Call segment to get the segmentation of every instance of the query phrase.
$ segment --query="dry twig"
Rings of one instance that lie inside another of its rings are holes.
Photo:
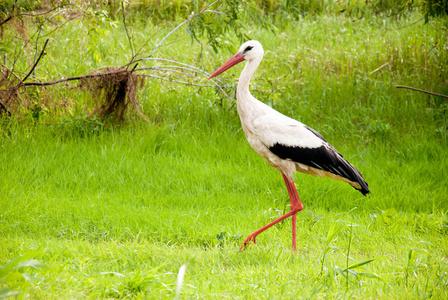
[[[163,38],[162,39],[155,47],[151,53],[146,57],[136,60],[137,61],[138,61],[142,59],[146,59],[152,57],[157,50],[167,38],[185,24],[201,14],[220,0],[217,0],[203,8],[202,10],[197,13],[193,14],[191,14],[189,18],[188,18],[177,26]]]
[[[130,72],[127,70],[117,70],[119,71],[114,71],[103,73],[96,73],[79,76],[63,78],[58,80],[47,82],[35,82],[25,83],[22,85],[27,86],[45,86],[57,84],[63,82],[76,80],[80,80],[89,78],[102,77],[110,75],[115,74],[126,72]]]
[[[378,71],[388,65],[390,62],[387,62],[385,63],[379,67],[374,70],[370,72],[369,71],[369,75],[370,75]]]
[[[38,58],[27,75],[26,75],[22,81],[23,82],[27,81],[26,80],[31,74],[39,62],[40,60],[43,55],[45,49],[49,40],[48,38],[45,42],[43,47]]]
[[[8,17],[0,23],[0,27],[4,25],[4,24],[9,21],[14,17],[10,15]]]
[[[124,0],[122,0],[121,3],[122,9],[123,23],[128,40],[130,45],[131,51],[132,56],[130,61],[132,62],[135,56],[134,55],[134,51],[132,41],[127,27],[126,24],[125,10],[124,5]]]
[[[425,93],[430,94],[436,96],[447,98],[448,98],[448,96],[446,95],[435,93],[420,89],[412,87],[405,86],[399,85],[395,85],[396,88],[402,88],[414,90],[416,91]]]

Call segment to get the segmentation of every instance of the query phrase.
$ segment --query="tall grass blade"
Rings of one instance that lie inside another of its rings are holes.
[[[176,289],[176,294],[175,298],[176,300],[180,299],[180,295],[183,284],[186,271],[186,266],[185,264],[181,266],[178,273]]]
[[[336,236],[342,229],[344,227],[337,227],[336,229],[337,223],[333,223],[329,230],[327,234],[326,242],[327,246]]]
[[[369,259],[352,265],[348,266],[345,270],[350,269],[348,270],[354,269],[367,264],[371,263],[373,261],[385,258],[386,257],[379,257],[377,258]]]
[[[336,265],[335,266],[334,268],[337,273],[347,279],[348,279],[347,273]]]

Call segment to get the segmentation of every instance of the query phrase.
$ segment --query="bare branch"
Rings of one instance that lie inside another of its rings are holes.
[[[211,75],[210,74],[194,66],[183,63],[176,61],[167,59],[159,58],[144,58],[144,60],[151,60],[160,61],[169,62],[181,65],[191,69],[191,70],[196,72],[207,78]],[[217,79],[210,79],[209,81],[213,83],[224,95],[224,96],[233,101],[235,101],[235,99],[234,98],[229,96],[215,80]]]
[[[207,77],[207,78],[211,75],[199,68],[195,67],[195,66],[183,63],[174,60],[159,58],[151,58],[147,57],[149,58],[144,58],[141,60],[151,60],[167,62],[173,63],[192,69],[190,70],[201,74]],[[215,79],[211,80],[212,81]]]
[[[138,63],[136,63],[132,69],[130,73],[133,73],[136,69],[138,65]]]
[[[8,17],[0,23],[0,27],[4,25],[4,24],[9,21],[14,17],[10,15]]]
[[[96,74],[91,74],[79,76],[63,78],[58,80],[47,82],[35,82],[23,83],[23,86],[47,86],[56,84],[69,81],[79,80],[83,79],[110,75],[123,72],[127,72],[127,70],[122,70],[118,71]],[[210,87],[216,87],[221,90],[221,91],[228,99],[234,100],[233,98],[227,95],[217,83],[210,80],[214,85],[206,84],[197,84],[176,80],[170,78],[153,75],[146,74],[138,75],[139,76],[148,77],[152,77],[179,83],[197,86]],[[147,70],[152,68],[146,68],[136,69],[138,64],[136,64],[131,71],[132,72]],[[199,69],[198,69],[201,73],[205,73],[205,77],[209,75],[206,73]],[[174,69],[169,71],[175,71]]]
[[[63,27],[69,22],[78,18],[78,17],[75,18],[69,19],[64,22],[60,25],[55,27],[55,29],[40,37],[42,37],[42,38],[50,35],[59,29]],[[90,6],[94,1],[95,0],[91,0],[81,13],[81,15],[84,15]],[[57,13],[49,18],[50,19],[54,17],[55,15],[59,13],[58,11]]]
[[[189,18],[188,18],[177,26],[163,38],[162,39],[155,47],[151,53],[151,54],[146,57],[147,58],[152,57],[157,50],[167,38],[181,27],[186,23],[190,21],[194,18],[201,14],[220,0],[216,0],[207,6],[202,9],[202,10],[195,14],[191,14]]]
[[[118,73],[127,72],[129,71],[125,70],[119,70],[121,71],[107,72],[108,73],[91,74],[79,76],[63,78],[58,80],[47,82],[34,82],[24,83],[23,86],[45,86],[57,84],[63,82],[77,80],[96,77],[106,76]]]
[[[123,23],[126,33],[131,49],[131,52],[132,56],[130,61],[132,62],[135,56],[134,55],[134,51],[132,41],[130,36],[129,33],[128,29],[126,25],[125,9],[124,6],[124,0],[122,0],[121,3],[122,9]]]
[[[402,88],[414,90],[416,91],[425,93],[441,97],[448,98],[448,96],[447,95],[439,94],[435,93],[420,89],[406,86],[396,85],[394,86],[397,88]]]
[[[1,63],[0,65],[5,69],[10,72],[8,73],[10,74],[16,78],[20,83],[21,81],[21,80],[18,75],[13,72],[12,70],[8,68],[6,64]],[[17,73],[19,73],[18,71]]]
[[[182,81],[177,80],[166,77],[159,76],[150,74],[142,74],[137,76],[146,77],[155,78],[165,80],[167,81],[179,83],[188,85],[204,87],[213,87],[213,85],[205,84],[198,84]]]
[[[424,17],[414,22],[401,27],[396,30],[400,30],[407,27],[414,25],[419,22],[424,20],[425,19]]]
[[[211,75],[210,74],[194,66],[179,62],[174,60],[159,58],[144,58],[144,60],[150,60],[167,62],[174,63],[180,65],[178,68],[184,69],[187,70],[198,73],[204,77],[207,78]],[[229,96],[223,89],[215,80],[216,79],[211,79],[208,81],[213,83],[213,85],[206,85],[209,87],[213,87],[213,86],[219,89],[222,94],[227,98],[233,101],[235,101],[235,99],[234,98]],[[168,66],[163,66],[166,67]],[[175,67],[177,66],[172,66]],[[184,82],[179,82],[182,83]]]
[[[154,66],[146,68],[147,69],[157,70],[159,69],[168,68],[169,70],[176,69],[184,70],[189,71],[195,73],[200,73],[203,75],[208,77],[209,75],[204,71],[193,66],[182,64],[185,65],[187,66],[168,65],[162,65]],[[193,76],[192,75],[184,73],[185,74],[189,76]],[[176,63],[181,64],[183,63],[178,62]],[[144,69],[139,69],[142,70]]]
[[[11,113],[4,105],[0,100],[0,108],[6,112],[7,112],[9,117],[11,117]],[[1,117],[1,112],[0,115]]]
[[[155,36],[163,29],[161,28],[159,28],[153,35],[148,38],[146,42],[142,45],[135,55],[135,57],[138,56],[143,49],[153,38]],[[132,61],[134,60],[130,61],[126,66],[125,64],[125,67],[134,62]]]
[[[64,7],[64,4],[62,3],[58,4],[60,5],[55,6],[50,9],[46,11],[35,13],[20,13],[20,16],[34,17],[41,16],[48,14],[59,9]],[[65,10],[60,10],[55,14],[49,17],[49,19],[53,18],[55,15],[60,13]],[[72,6],[71,4],[70,6]]]
[[[158,66],[154,66],[156,67],[141,68],[136,71],[140,71],[150,70],[157,71],[164,71],[176,73],[186,76],[194,78],[195,76],[192,75],[184,72],[169,68],[171,66],[164,66],[160,67]]]
[[[27,81],[26,80],[31,74],[39,62],[43,54],[49,40],[48,38],[45,42],[43,47],[38,58],[29,72],[24,78],[22,81],[23,82]]]

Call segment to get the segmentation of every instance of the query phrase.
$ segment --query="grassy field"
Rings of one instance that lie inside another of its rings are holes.
[[[358,20],[346,16],[327,14],[275,22],[275,33],[249,24],[245,33],[263,44],[266,56],[252,82],[253,95],[283,113],[299,120],[317,130],[361,171],[373,194],[365,197],[345,183],[298,174],[294,177],[305,208],[298,216],[298,252],[291,251],[291,231],[289,219],[263,233],[246,251],[239,251],[239,246],[246,236],[289,209],[289,200],[280,174],[271,168],[251,149],[244,136],[234,104],[210,88],[183,85],[148,79],[138,95],[142,110],[151,122],[134,117],[125,124],[114,125],[86,117],[84,110],[91,96],[86,92],[59,86],[35,92],[32,96],[58,99],[66,105],[41,109],[38,115],[2,120],[0,134],[0,281],[1,297],[18,292],[15,297],[37,299],[60,298],[134,298],[165,299],[174,298],[179,287],[181,299],[448,299],[448,137],[448,103],[445,99],[393,87],[398,83],[448,95],[448,39],[437,20],[425,25],[417,12],[398,21],[372,16]],[[129,60],[130,50],[123,28],[101,23],[94,34],[80,22],[73,22],[62,28],[50,43],[45,60],[35,72],[49,80],[88,73],[96,68],[124,64]],[[200,50],[181,29],[170,38],[176,42],[160,49],[157,56],[199,66],[210,73],[234,53],[226,50],[216,53],[206,50],[198,61]],[[159,40],[178,23],[156,25],[136,21],[131,27],[134,41],[138,44],[157,32]],[[231,91],[241,70],[241,65],[221,78]],[[240,43],[230,34],[227,41],[237,50]],[[186,266],[183,283],[177,281],[182,264]],[[26,61],[17,61],[17,67],[25,66]]]

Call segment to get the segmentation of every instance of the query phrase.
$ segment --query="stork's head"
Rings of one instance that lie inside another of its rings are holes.
[[[244,58],[244,60],[250,61],[256,59],[260,59],[263,57],[264,51],[262,46],[261,43],[255,40],[251,40],[242,44],[238,52],[242,54]]]
[[[264,52],[262,45],[257,40],[251,40],[242,44],[238,52],[220,67],[207,79],[210,79],[220,74],[229,69],[235,65],[245,60],[249,61],[256,60],[261,60],[263,56]]]

